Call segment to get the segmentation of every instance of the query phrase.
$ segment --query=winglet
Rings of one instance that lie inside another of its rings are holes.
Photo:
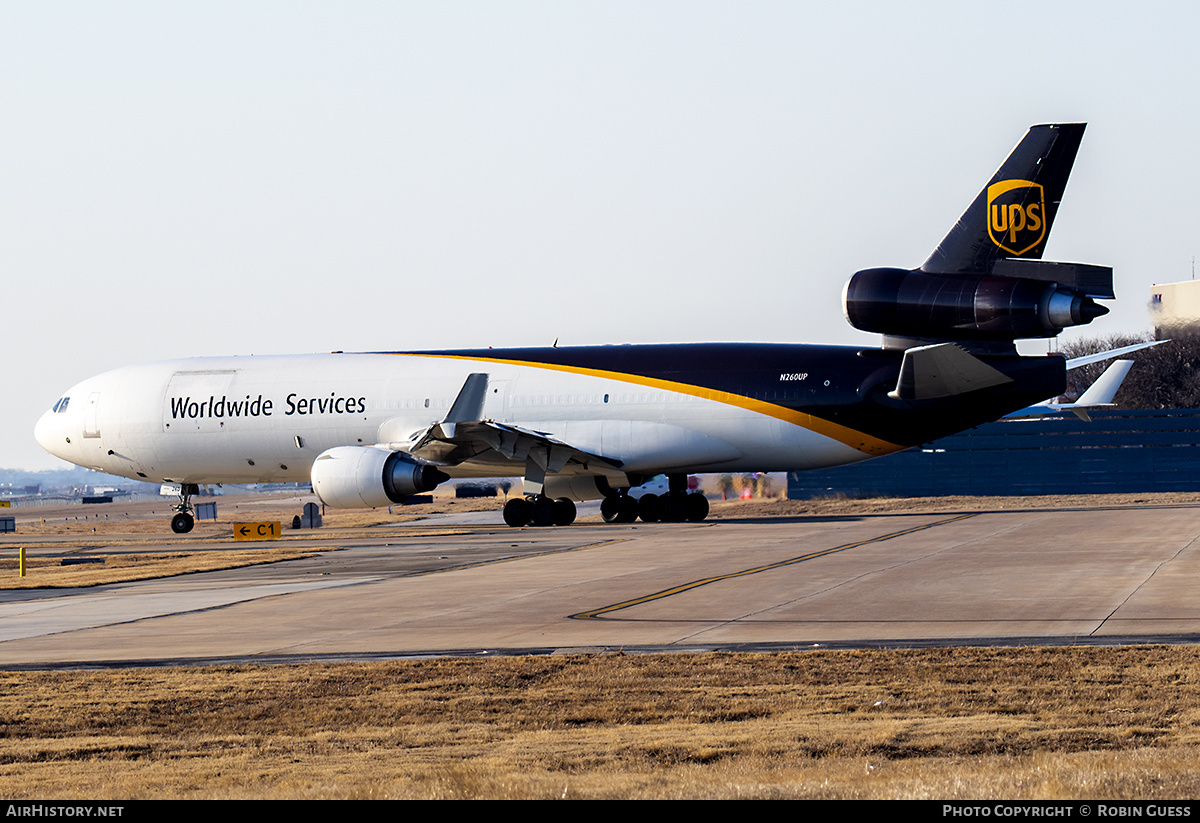
[[[468,376],[445,418],[440,425],[445,436],[452,439],[455,434],[455,424],[481,421],[488,385],[489,375],[485,373],[473,373]]]
[[[1102,374],[1076,401],[1076,406],[1086,407],[1112,404],[1115,396],[1127,375],[1133,364],[1133,360],[1115,360]]]
[[[1116,394],[1133,364],[1132,360],[1115,360],[1105,371],[1074,403],[1059,403],[1048,401],[1010,413],[1004,419],[1017,419],[1040,418],[1056,412],[1069,411],[1085,422],[1092,422],[1088,410],[1101,407],[1112,406]]]

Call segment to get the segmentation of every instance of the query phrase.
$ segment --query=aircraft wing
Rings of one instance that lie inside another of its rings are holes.
[[[488,420],[478,420],[455,423],[440,423],[430,427],[408,451],[415,457],[442,465],[454,465],[471,460],[488,460],[489,456],[497,456],[509,461],[520,462],[532,460],[550,474],[561,472],[569,463],[575,463],[586,469],[605,469],[619,471],[623,463],[578,448],[546,433]]]
[[[572,462],[588,470],[620,470],[622,462],[578,448],[547,433],[482,418],[489,376],[483,372],[469,375],[444,420],[429,427],[403,450],[419,459],[444,466],[454,466],[468,461],[491,462],[510,461],[520,463],[531,461],[548,474],[557,474]]]

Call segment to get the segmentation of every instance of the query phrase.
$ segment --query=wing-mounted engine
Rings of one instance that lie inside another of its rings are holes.
[[[1054,337],[1064,328],[1085,324],[1109,311],[1094,301],[1113,298],[1112,268],[1041,260],[1084,130],[1084,123],[1033,126],[924,264],[917,269],[875,268],[857,272],[845,286],[843,300],[846,317],[855,328],[885,334],[885,345],[907,348],[922,343],[950,341],[993,345],[1016,339]]]
[[[377,508],[399,503],[416,494],[430,491],[451,477],[430,464],[421,462],[404,453],[369,447],[348,446],[332,448],[321,453],[314,462],[310,473],[314,491],[326,505],[337,508]]]

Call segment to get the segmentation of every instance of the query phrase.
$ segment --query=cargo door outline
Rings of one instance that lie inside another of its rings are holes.
[[[224,403],[230,396],[230,390],[239,370],[204,370],[200,371],[183,371],[174,373],[168,382],[163,401],[163,431],[169,433],[173,431],[180,432],[215,433],[223,431],[231,417],[224,413]],[[214,406],[222,411],[220,415],[214,413]],[[190,414],[189,407],[197,412],[194,416]]]
[[[86,438],[98,438],[101,436],[98,422],[98,409],[100,396],[100,392],[92,392],[89,396],[86,402],[84,412],[84,425],[82,437]]]

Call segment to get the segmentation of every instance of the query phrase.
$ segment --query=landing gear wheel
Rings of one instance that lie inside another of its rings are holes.
[[[646,493],[638,500],[638,513],[641,520],[648,523],[659,521],[662,517],[662,510],[661,499],[658,495],[651,493]]]
[[[192,516],[185,512],[175,514],[171,521],[171,527],[173,532],[177,534],[184,534],[190,532],[194,526],[194,520]]]
[[[606,523],[632,523],[636,521],[639,513],[637,500],[625,494],[607,496],[601,503],[601,514]]]
[[[554,526],[566,526],[570,525],[575,521],[577,512],[574,502],[568,498],[559,498],[553,501],[552,516],[552,521]]]
[[[179,503],[173,507],[177,513],[171,520],[172,531],[177,534],[182,534],[190,532],[194,526],[193,508],[190,502],[191,497],[199,494],[199,486],[192,483],[181,483],[179,491]]]
[[[600,509],[602,518],[605,522],[610,523],[618,522],[618,518],[620,513],[620,496],[613,495],[606,497],[602,500]]]
[[[551,525],[553,517],[553,511],[554,503],[548,498],[540,496],[532,501],[529,524],[535,527],[541,527]]]
[[[661,519],[665,522],[684,522],[686,515],[686,494],[674,493],[670,493],[665,496],[662,515]]]
[[[707,498],[701,493],[691,493],[687,495],[686,503],[684,507],[686,519],[691,522],[697,522],[702,521],[706,518],[709,511],[709,504]]]
[[[622,495],[619,499],[620,501],[617,522],[622,523],[632,523],[636,521],[638,516],[638,501],[634,498],[627,495]]]
[[[503,511],[504,522],[511,527],[522,527],[526,525],[530,522],[531,512],[532,507],[528,501],[522,498],[513,498],[506,502]]]

